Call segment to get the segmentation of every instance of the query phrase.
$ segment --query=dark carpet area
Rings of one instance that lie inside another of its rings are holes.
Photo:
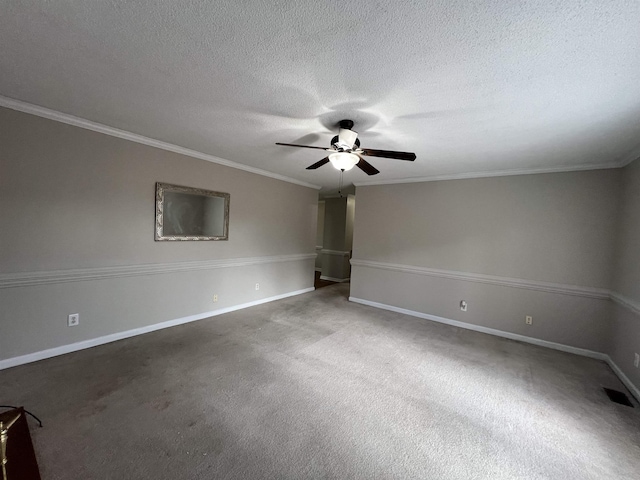
[[[315,274],[314,287],[317,289],[336,284],[336,282],[321,279],[321,272],[316,271]]]

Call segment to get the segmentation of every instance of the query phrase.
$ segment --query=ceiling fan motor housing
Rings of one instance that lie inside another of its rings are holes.
[[[345,119],[347,120],[341,120],[339,123],[339,127],[344,129],[348,129],[350,130],[353,128],[354,124],[355,123],[351,120]]]
[[[339,135],[338,137],[337,135],[332,138],[331,143],[332,146],[337,145],[339,142]],[[360,147],[360,143],[359,139],[356,139],[354,144],[354,148],[358,148]],[[342,149],[338,148],[340,149],[338,150],[344,150]]]

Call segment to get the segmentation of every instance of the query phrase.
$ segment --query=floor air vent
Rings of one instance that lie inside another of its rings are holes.
[[[605,392],[611,401],[620,404],[634,408],[634,407],[625,393],[615,390],[607,388],[603,388]]]

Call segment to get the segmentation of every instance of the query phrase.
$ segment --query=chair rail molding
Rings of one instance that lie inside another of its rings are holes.
[[[640,315],[640,303],[635,301],[616,292],[611,292],[611,299],[612,301],[629,310],[637,315]]]
[[[325,255],[342,256],[348,256],[350,255],[350,251],[342,251],[326,249],[322,249],[320,253]]]
[[[0,289],[60,283],[107,279],[112,278],[150,275],[223,268],[238,267],[316,259],[316,253],[310,254],[298,254],[270,256],[220,259],[216,260],[153,264],[130,265],[63,270],[13,273],[0,275]]]
[[[358,259],[351,259],[351,266],[373,268],[427,276],[481,283],[517,288],[569,295],[600,299],[611,299],[611,293],[609,290],[597,288],[528,280],[506,277],[430,268]]]

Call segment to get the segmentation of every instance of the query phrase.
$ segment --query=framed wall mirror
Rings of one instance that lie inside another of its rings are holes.
[[[163,183],[156,183],[155,241],[179,241],[228,240],[229,212],[230,194]]]

